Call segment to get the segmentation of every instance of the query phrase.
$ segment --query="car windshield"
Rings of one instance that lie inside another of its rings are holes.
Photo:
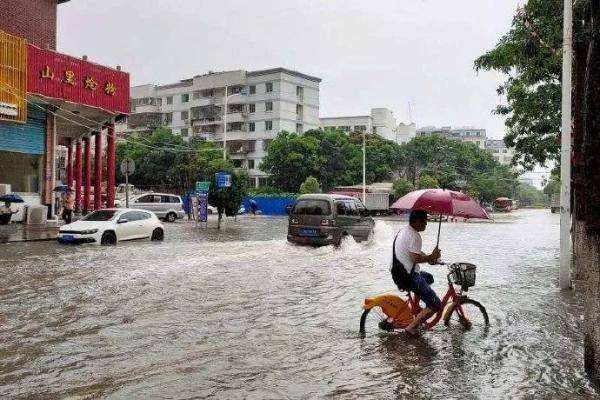
[[[330,203],[326,200],[299,200],[294,207],[291,214],[300,215],[308,215],[325,216],[331,214]]]
[[[108,221],[112,219],[115,215],[117,211],[113,210],[101,210],[93,212],[82,219],[82,220],[87,221]]]

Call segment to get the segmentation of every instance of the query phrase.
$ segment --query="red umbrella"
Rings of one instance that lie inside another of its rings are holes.
[[[435,214],[440,215],[440,223],[438,229],[438,245],[441,226],[441,215],[469,218],[489,219],[488,213],[474,200],[464,193],[441,189],[424,189],[411,192],[397,200],[390,208],[399,211],[424,210],[431,214]]]

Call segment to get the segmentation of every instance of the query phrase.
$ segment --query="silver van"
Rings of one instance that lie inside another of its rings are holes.
[[[157,217],[169,222],[173,222],[177,219],[182,219],[185,215],[181,198],[175,195],[163,193],[147,193],[139,196],[133,199],[129,206],[136,208],[154,212]]]
[[[287,240],[293,243],[317,246],[333,244],[339,245],[344,237],[350,235],[357,241],[367,240],[373,231],[375,221],[368,215],[368,211],[358,198],[343,195],[327,194],[308,194],[299,197],[290,211]]]

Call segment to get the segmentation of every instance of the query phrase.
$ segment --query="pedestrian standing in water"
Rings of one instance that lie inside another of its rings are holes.
[[[253,216],[256,216],[256,214],[258,210],[258,205],[256,201],[252,199],[250,201],[250,210]]]
[[[70,187],[66,192],[65,196],[64,205],[62,214],[62,218],[65,222],[66,224],[70,224],[72,220],[72,215],[74,207],[74,204],[75,200],[73,191]]]

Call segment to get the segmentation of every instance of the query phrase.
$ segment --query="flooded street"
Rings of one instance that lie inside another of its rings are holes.
[[[469,261],[478,265],[477,285],[468,293],[487,307],[492,327],[484,338],[445,329],[442,324],[418,339],[409,339],[402,334],[372,333],[362,340],[357,333],[363,297],[396,290],[388,270],[393,234],[406,222],[378,220],[373,239],[367,243],[344,242],[341,248],[306,248],[289,245],[285,239],[287,219],[247,218],[228,222],[222,231],[199,229],[188,223],[168,224],[164,243],[132,242],[109,248],[94,246],[60,246],[53,242],[0,245],[0,398],[46,399],[73,398],[150,399],[222,398],[226,399],[339,398],[415,398],[511,399],[520,398],[595,398],[596,393],[583,372],[582,306],[571,293],[563,294],[557,289],[559,217],[546,211],[522,211],[500,217],[496,223],[447,223],[442,228],[441,246],[444,261]],[[434,287],[440,296],[445,290],[445,267],[426,267],[437,278]],[[436,229],[432,223],[424,234],[424,250],[434,246]]]

